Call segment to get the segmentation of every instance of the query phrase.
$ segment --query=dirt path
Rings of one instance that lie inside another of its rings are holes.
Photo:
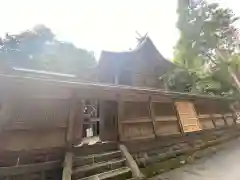
[[[211,156],[202,159],[197,161],[193,164],[186,165],[182,167],[163,174],[159,176],[150,179],[153,180],[240,180],[240,138],[239,138],[235,140],[230,142],[225,145],[224,144],[224,149]]]

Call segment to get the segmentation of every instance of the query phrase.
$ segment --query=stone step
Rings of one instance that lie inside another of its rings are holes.
[[[113,159],[117,159],[122,157],[121,151],[119,150],[115,150],[117,151],[113,151],[100,154],[94,154],[86,156],[80,157],[74,157],[73,164],[73,168],[81,166],[92,165],[92,164],[101,162],[108,161]]]
[[[73,170],[73,175],[72,173],[73,179],[77,179],[96,174],[111,170],[119,168],[125,166],[126,159],[124,158],[120,159],[116,159],[104,162],[96,163],[92,165],[88,165],[80,167],[78,167]]]
[[[121,167],[121,168],[109,171],[102,173],[92,176],[86,177],[78,180],[124,180],[128,179],[132,177],[132,174],[130,168],[126,167]]]

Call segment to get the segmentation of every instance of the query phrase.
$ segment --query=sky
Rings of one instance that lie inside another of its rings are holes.
[[[177,4],[177,0],[0,0],[1,9],[0,14],[0,20],[1,24],[0,31],[0,35],[4,35],[6,32],[10,33],[17,33],[29,29],[38,24],[43,24],[50,28],[56,35],[57,39],[74,43],[78,47],[94,51],[98,57],[101,50],[120,51],[127,50],[136,46],[136,31],[142,35],[147,33],[161,53],[167,58],[172,58],[173,54],[173,48],[177,41],[179,36],[176,26],[177,16],[176,12]],[[232,8],[234,12],[239,12],[240,0],[221,0],[222,5]]]

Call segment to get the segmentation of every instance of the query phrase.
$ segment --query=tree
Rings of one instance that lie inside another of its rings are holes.
[[[212,88],[213,92],[224,92],[225,90],[232,91],[236,86],[240,88],[240,84],[235,74],[239,66],[239,58],[238,60],[240,50],[239,48],[238,29],[234,28],[234,24],[238,19],[230,9],[220,8],[217,3],[208,3],[203,0],[199,1],[183,0],[179,0],[178,8],[177,11],[179,15],[177,26],[180,31],[180,37],[175,49],[175,55],[174,62],[178,63],[182,67],[186,68],[190,71],[196,72],[199,78],[198,77],[194,83],[202,86],[202,84],[209,84]],[[230,78],[234,85],[230,83],[227,83],[228,88],[224,87]],[[207,88],[196,88],[202,91]],[[218,77],[224,72],[224,76]]]
[[[55,36],[50,29],[42,25],[37,25],[32,30],[28,30],[21,33],[15,35],[11,35],[7,34],[4,38],[0,39],[0,43],[1,47],[0,51],[1,63],[11,68],[15,66],[23,68],[29,68],[33,69],[42,70],[55,71],[61,73],[70,73],[82,76],[88,72],[90,67],[91,69],[96,63],[93,53],[83,49],[78,48],[71,43],[63,42],[58,41]]]

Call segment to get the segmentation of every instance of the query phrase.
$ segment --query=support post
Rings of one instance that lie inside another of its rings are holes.
[[[1,118],[0,125],[0,133],[9,119],[10,119],[11,115],[14,112],[10,112],[12,111],[12,102],[13,100],[9,98],[7,98],[4,102],[3,100],[2,107],[0,109],[0,120]]]
[[[224,114],[221,114],[224,121],[225,126],[228,126],[227,120]]]
[[[82,132],[83,114],[83,110],[82,101],[78,100],[77,101],[77,97],[73,95],[70,100],[69,119],[68,118],[66,137],[66,145],[67,151],[65,155],[65,158],[63,166],[62,180],[71,180],[72,170],[73,157],[73,153],[71,152],[72,148],[72,144],[77,143],[73,141],[80,140],[81,140],[82,136]]]
[[[72,97],[70,101],[69,117],[68,122],[67,130],[66,135],[66,140],[67,148],[72,148],[70,147],[74,144],[81,143],[76,141],[78,140],[79,142],[82,138],[82,134],[83,116],[83,109],[82,102],[79,100],[77,100],[77,97],[73,96]]]
[[[153,130],[155,137],[156,138],[157,138],[156,123],[155,117],[155,113],[152,100],[151,96],[149,96],[149,102],[148,100],[149,106],[149,111],[150,117],[152,121]]]
[[[123,107],[123,103],[122,99],[120,95],[119,94],[117,98],[118,104],[118,108],[117,112],[118,116],[117,118],[118,128],[118,138],[121,142],[122,136],[122,132],[123,134],[122,127],[122,122],[121,124],[123,117],[124,110]]]
[[[124,157],[125,157],[127,162],[127,166],[131,169],[133,178],[139,179],[143,179],[145,178],[143,174],[141,172],[137,164],[129,152],[126,146],[121,144],[120,146],[119,144],[119,148],[123,156]]]
[[[212,113],[211,112],[210,116],[212,120],[212,122],[214,126],[215,129],[217,127],[216,122],[216,120]]]
[[[62,180],[71,180],[72,170],[73,155],[72,152],[67,152],[65,156],[65,158],[63,168]]]

